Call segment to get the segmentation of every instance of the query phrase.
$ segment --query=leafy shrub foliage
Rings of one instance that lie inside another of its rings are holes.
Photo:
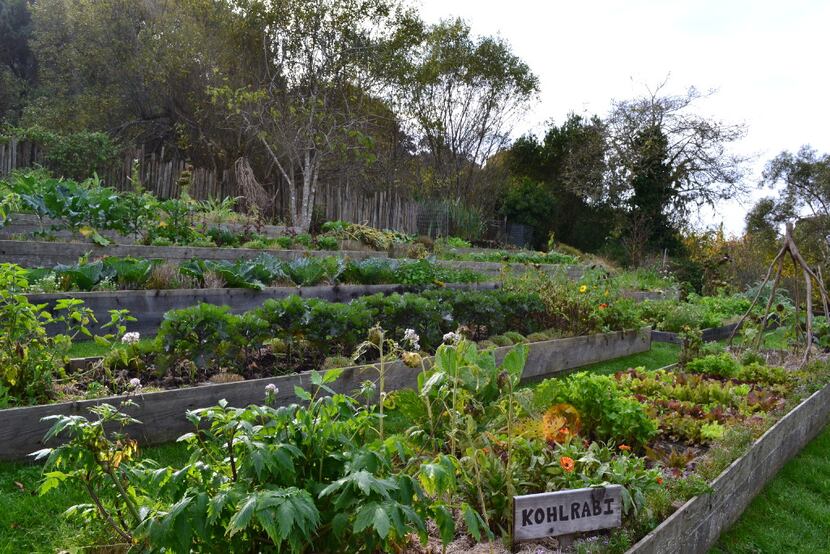
[[[613,440],[620,441],[632,446],[644,446],[657,433],[657,425],[649,417],[641,404],[620,390],[612,377],[584,372],[579,372],[563,380],[547,380],[535,390],[535,400],[538,406],[548,406],[565,402],[575,407],[581,416],[583,425],[590,430],[591,436],[597,440]]]
[[[222,286],[260,290],[268,286],[292,285],[301,286],[344,283],[373,285],[378,284],[402,284],[412,286],[440,285],[447,282],[478,282],[484,277],[472,271],[442,267],[427,259],[414,261],[380,258],[370,258],[358,261],[334,257],[309,257],[286,261],[264,253],[253,259],[242,259],[235,261],[194,259],[170,269],[180,274],[172,278],[170,284],[193,281],[195,286],[208,288],[211,278],[220,278]],[[154,269],[162,264],[157,260],[106,257],[99,260],[82,260],[76,264],[56,266],[52,269],[38,268],[28,270],[27,279],[34,284],[54,279],[62,290],[93,290],[107,283],[116,283],[119,287],[137,289],[162,285],[152,277]]]

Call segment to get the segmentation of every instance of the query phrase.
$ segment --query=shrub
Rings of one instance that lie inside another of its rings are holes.
[[[541,408],[560,403],[571,404],[577,409],[582,419],[583,428],[594,440],[623,442],[631,446],[643,446],[657,433],[657,424],[649,418],[641,404],[621,391],[612,377],[584,372],[579,372],[565,379],[553,379],[543,382],[536,390],[534,394],[535,403]]]
[[[345,395],[315,395],[302,391],[309,403],[284,407],[254,406],[244,409],[228,407],[228,403],[187,413],[194,430],[179,439],[191,453],[191,461],[180,467],[160,467],[154,463],[141,461],[136,441],[108,431],[139,422],[106,404],[91,409],[94,419],[81,416],[56,416],[47,438],[65,434],[67,444],[39,452],[38,458],[47,457],[50,478],[41,489],[42,494],[65,483],[86,484],[88,490],[106,494],[92,495],[98,507],[85,513],[104,522],[124,540],[159,552],[214,551],[242,552],[257,551],[294,552],[387,552],[406,542],[414,531],[425,543],[427,518],[440,518],[445,545],[456,532],[450,508],[426,494],[421,483],[430,483],[429,476],[412,475],[401,470],[392,451],[370,440],[377,417],[369,410]],[[332,382],[339,374],[335,371],[311,377],[318,387]]]
[[[294,242],[306,248],[310,249],[313,244],[313,239],[311,235],[307,233],[299,233],[294,238]]]
[[[388,338],[401,342],[407,329],[413,329],[419,336],[422,349],[432,351],[442,344],[444,334],[476,320],[483,329],[493,327],[474,307],[476,302],[487,302],[487,313],[497,314],[511,310],[517,319],[521,315],[516,307],[507,305],[514,296],[496,291],[485,293],[443,289],[422,294],[401,294],[364,296],[349,303],[333,303],[318,299],[305,299],[297,295],[267,300],[258,308],[240,316],[230,314],[226,307],[203,305],[167,313],[158,334],[159,367],[168,370],[174,363],[192,363],[209,373],[225,363],[248,360],[253,352],[269,338],[300,347],[306,361],[321,362],[326,356],[351,356],[364,339],[372,326],[378,323],[386,330]],[[518,333],[511,333],[510,337],[492,338],[494,343],[507,345],[528,340]]]
[[[783,367],[770,366],[754,361],[744,366],[738,371],[736,378],[743,380],[763,383],[769,385],[784,384],[790,381],[790,374]]]
[[[218,247],[238,247],[240,244],[240,236],[236,233],[224,227],[211,227],[206,234]]]
[[[342,276],[344,281],[349,282],[369,285],[393,283],[397,280],[396,272],[389,260],[378,258],[371,258],[357,261],[353,260],[349,261],[345,268]]]
[[[736,376],[740,370],[740,366],[736,360],[729,354],[724,352],[720,354],[708,355],[689,362],[685,365],[687,372],[710,375],[725,378],[731,378]]]
[[[260,250],[266,250],[271,246],[267,240],[259,239],[255,239],[242,244],[242,248]]]
[[[504,336],[508,338],[515,344],[527,343],[529,341],[523,335],[517,332],[513,331],[508,331],[504,333]]]
[[[161,350],[168,357],[181,360],[191,360],[197,367],[213,369],[235,357],[239,347],[238,334],[239,330],[238,317],[230,314],[228,306],[217,306],[210,304],[200,304],[189,308],[169,311],[165,314],[157,336]]]
[[[756,352],[752,350],[748,350],[744,352],[741,358],[741,364],[745,366],[755,363],[764,364],[765,361],[763,356]]]
[[[363,305],[368,309],[373,321],[382,323],[383,328],[387,330],[390,336],[398,338],[403,337],[405,330],[410,328],[415,330],[420,337],[420,345],[426,350],[434,350],[442,343],[444,334],[451,327],[445,317],[452,318],[452,306],[442,306],[434,299],[420,295],[407,293],[384,296],[380,294],[360,298],[355,302]]]
[[[318,249],[323,250],[339,250],[339,244],[338,240],[334,237],[328,236],[319,236],[316,240],[316,245]]]
[[[470,242],[462,238],[453,236],[445,237],[444,242],[448,248],[469,248],[473,245]]]
[[[510,346],[513,345],[513,341],[505,335],[497,335],[490,337],[490,341],[500,347]]]
[[[281,248],[286,249],[291,249],[294,244],[294,239],[289,236],[283,236],[279,237],[273,238],[273,242]]]
[[[62,358],[56,351],[54,340],[47,335],[44,325],[52,319],[43,310],[44,306],[32,305],[25,296],[19,292],[28,286],[25,277],[25,272],[19,266],[0,263],[0,407],[16,404],[42,403],[47,401],[51,395],[52,378],[62,369]]]

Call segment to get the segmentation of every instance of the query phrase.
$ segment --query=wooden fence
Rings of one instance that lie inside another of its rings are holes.
[[[340,219],[356,223],[364,223],[377,228],[387,228],[409,233],[417,233],[418,203],[394,190],[365,191],[350,182],[322,182],[318,187],[314,204],[326,220]],[[186,160],[165,155],[164,149],[159,153],[147,153],[143,148],[125,152],[122,160],[99,176],[108,185],[120,190],[130,190],[132,186],[130,179],[134,159],[138,161],[141,182],[145,189],[162,198],[178,197],[180,193],[178,182],[181,173],[188,165]],[[191,168],[191,184],[187,193],[196,200],[217,199],[243,196],[233,169]],[[39,146],[31,142],[12,139],[5,143],[0,143],[0,179],[15,170],[44,164],[44,152]],[[263,183],[266,189],[273,192],[273,204],[270,215],[278,219],[286,219],[289,202],[287,190],[273,177],[270,182]]]

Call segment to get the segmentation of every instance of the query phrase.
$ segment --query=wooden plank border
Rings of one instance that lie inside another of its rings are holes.
[[[61,220],[48,217],[38,218],[35,214],[13,213],[4,227],[0,229],[0,236],[41,231],[39,230],[51,231],[56,228],[61,232],[65,229],[71,236],[67,223]],[[236,232],[242,232],[248,230],[253,230],[268,237],[276,237],[298,232],[296,228],[269,224],[259,225],[228,222],[222,223],[194,220],[194,226],[208,229],[212,227],[220,227]],[[131,240],[131,238],[110,230],[98,230],[103,236],[119,237],[115,241],[121,243],[124,239]]]
[[[185,411],[214,405],[221,399],[226,399],[231,406],[244,406],[265,401],[265,385],[274,384],[280,389],[274,400],[281,406],[299,401],[294,394],[294,385],[309,386],[309,372],[297,374],[223,384],[201,386],[142,394],[133,397],[139,406],[125,410],[144,423],[126,430],[143,444],[157,444],[172,441],[192,427],[185,417]],[[526,381],[538,380],[570,369],[650,350],[650,334],[648,328],[636,330],[584,336],[546,341],[530,344],[528,360],[523,377]],[[43,417],[56,414],[73,415],[87,415],[89,407],[102,403],[117,404],[126,397],[110,397],[101,399],[0,410],[0,460],[24,459],[30,453],[43,447],[42,439],[50,425],[41,421]],[[331,387],[339,392],[351,392],[358,389],[365,380],[377,380],[377,370],[374,365],[346,368],[341,376]],[[400,361],[388,365],[385,381],[388,391],[416,387],[419,370],[406,367]],[[509,351],[510,347],[495,348],[496,359],[500,362]]]
[[[720,340],[728,339],[732,332],[738,327],[738,323],[732,323],[718,327],[702,329],[702,338],[704,342],[712,342]],[[651,341],[656,342],[678,344],[682,344],[682,340],[678,333],[654,330],[651,330]]]
[[[586,266],[558,264],[535,264],[513,263],[483,262],[456,260],[443,260],[439,259],[435,262],[442,266],[457,269],[466,269],[489,275],[500,275],[505,268],[514,273],[522,273],[534,269],[540,270],[550,274],[564,273],[570,280],[578,280],[584,275],[588,268]]]
[[[85,306],[93,310],[99,325],[90,329],[94,332],[103,332],[100,326],[109,320],[108,309],[127,309],[138,321],[127,324],[128,330],[147,334],[156,333],[166,312],[205,303],[229,307],[231,312],[240,313],[259,306],[268,299],[279,299],[294,295],[306,298],[317,298],[333,302],[348,302],[360,297],[381,293],[387,295],[395,293],[420,292],[427,288],[397,284],[373,285],[360,285],[342,284],[304,287],[269,287],[262,290],[231,288],[203,289],[134,290],[118,291],[68,292],[26,295],[30,302],[37,304],[46,304],[50,309],[59,299],[72,298],[83,300]],[[498,283],[446,283],[445,288],[464,290],[496,290],[502,286]],[[47,327],[50,332],[61,332],[62,327]]]
[[[794,408],[753,443],[749,451],[735,461],[712,482],[712,492],[692,498],[654,530],[629,549],[627,554],[704,554],[715,544],[721,534],[735,523],[752,500],[789,460],[799,453],[830,421],[830,385],[826,385]]]
[[[283,260],[291,260],[308,257],[325,257],[334,256],[354,259],[381,258],[389,257],[387,252],[369,251],[279,250],[266,250],[239,248],[201,247],[179,246],[112,245],[101,247],[86,243],[37,241],[0,240],[0,260],[21,265],[25,267],[47,267],[59,264],[73,264],[82,256],[91,253],[93,257],[109,256],[160,259],[173,262],[184,262],[195,258],[216,261],[227,260],[252,259],[264,253]]]

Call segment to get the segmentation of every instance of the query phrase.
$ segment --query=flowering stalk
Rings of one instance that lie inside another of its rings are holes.
[[[380,339],[378,347],[379,351],[380,359],[379,384],[379,413],[380,417],[379,428],[379,434],[382,442],[384,439],[384,412],[385,390],[385,363],[383,346],[384,342],[384,334],[381,329],[380,335]]]

